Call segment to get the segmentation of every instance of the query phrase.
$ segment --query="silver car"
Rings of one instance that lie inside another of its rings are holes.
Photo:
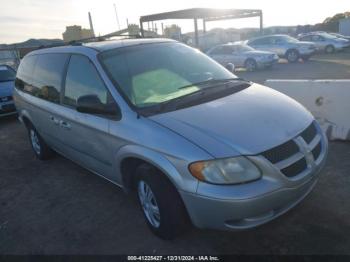
[[[13,95],[14,83],[16,75],[16,73],[10,66],[4,65],[0,65],[0,117],[16,114],[16,110],[13,99]]]
[[[279,58],[277,54],[271,52],[265,51],[259,51],[252,48],[246,45],[238,44],[225,44],[223,45],[219,45],[212,48],[207,52],[209,56],[221,64],[226,67],[226,64],[233,63],[235,67],[243,67],[250,71],[263,68],[270,67],[277,62]]]
[[[330,32],[329,34],[337,37],[338,38],[345,39],[349,41],[350,41],[350,36],[347,36],[337,33]]]
[[[287,35],[270,35],[268,36],[264,36],[252,39],[245,42],[248,45],[258,50],[269,51],[273,52],[279,55],[280,57],[285,58],[290,62],[297,62],[301,57],[304,61],[309,59],[315,52],[316,48],[314,44],[310,42],[300,41],[294,38]]]
[[[313,32],[311,33],[302,35],[299,39],[299,40],[304,41],[309,41],[314,43],[318,51],[329,53],[332,53],[336,51],[339,51],[345,48],[350,46],[350,42],[348,40],[340,38],[336,36],[323,32]]]
[[[186,230],[187,226],[192,224],[200,228],[235,230],[251,228],[265,223],[283,214],[305,198],[316,184],[327,154],[327,140],[313,116],[302,106],[291,98],[269,88],[238,78],[206,55],[197,50],[175,41],[162,39],[129,39],[43,49],[31,53],[24,57],[18,71],[14,96],[20,119],[27,128],[33,151],[38,158],[44,160],[49,159],[56,152],[121,187],[127,192],[136,194],[147,224],[156,235],[165,239],[173,238]]]

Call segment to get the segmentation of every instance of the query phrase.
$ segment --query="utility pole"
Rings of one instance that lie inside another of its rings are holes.
[[[94,27],[93,26],[91,14],[92,13],[88,12],[89,21],[90,25],[90,30],[91,30],[94,37],[95,37]]]
[[[114,7],[117,23],[118,27],[118,32],[120,29],[120,27],[119,20],[116,7],[115,2],[114,5],[113,3]]]

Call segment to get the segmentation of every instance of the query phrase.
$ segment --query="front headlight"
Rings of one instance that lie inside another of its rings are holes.
[[[233,158],[219,159],[215,160],[195,162],[189,165],[189,169],[192,175],[198,179],[205,182],[216,184],[233,184],[244,183],[255,180],[259,179],[261,177],[261,173],[259,169],[250,161],[244,157],[235,157]]]

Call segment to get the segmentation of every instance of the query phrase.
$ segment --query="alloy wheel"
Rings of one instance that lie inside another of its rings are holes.
[[[32,146],[36,154],[40,155],[41,149],[39,139],[37,134],[32,128],[30,131],[30,138]]]
[[[140,181],[138,185],[138,196],[144,213],[148,221],[153,227],[158,228],[160,225],[160,213],[158,205],[154,195],[149,185],[145,182],[144,181]]]

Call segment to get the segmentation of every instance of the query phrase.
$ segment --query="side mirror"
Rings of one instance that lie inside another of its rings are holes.
[[[228,63],[225,67],[228,71],[233,72],[234,72],[235,68],[234,64],[230,63]]]
[[[111,105],[104,105],[100,100],[97,95],[86,95],[79,97],[77,100],[77,105],[76,109],[78,112],[90,114],[96,114],[114,116],[120,115],[119,109],[115,104]]]

